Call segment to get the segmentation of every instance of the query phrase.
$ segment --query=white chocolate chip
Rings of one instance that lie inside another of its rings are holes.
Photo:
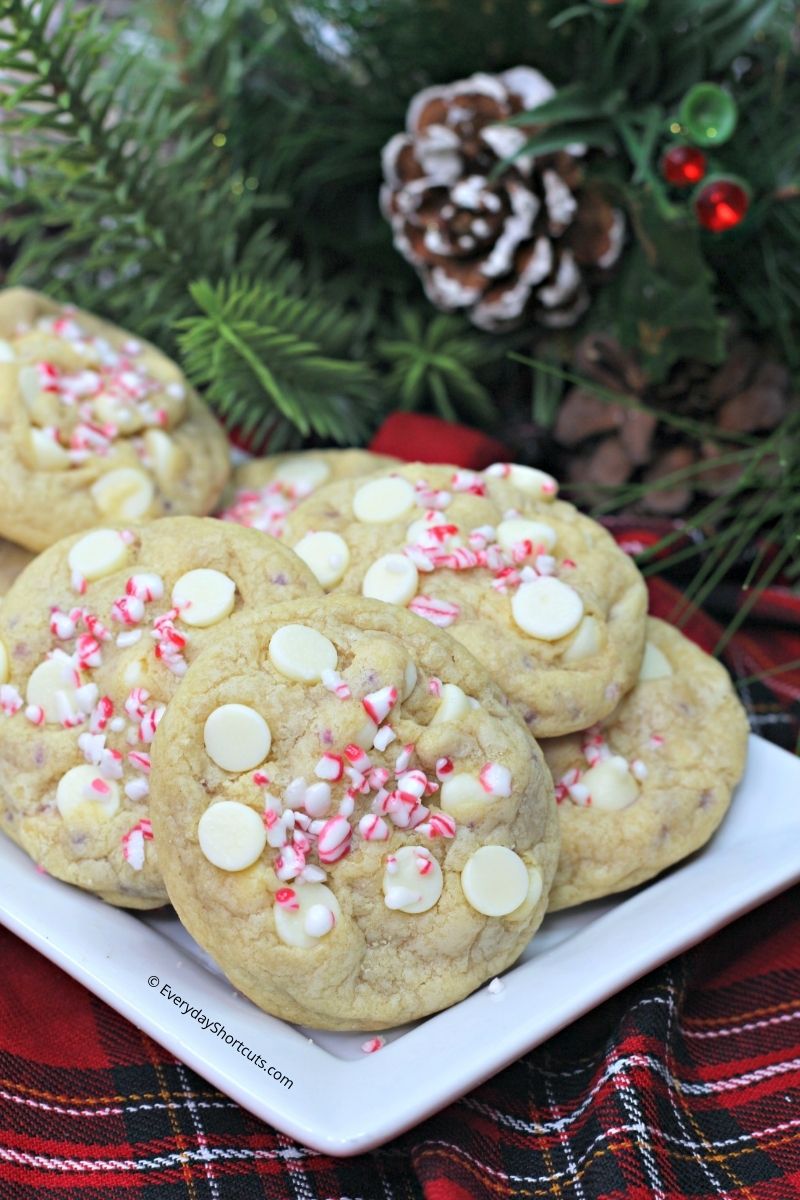
[[[550,475],[540,470],[525,465],[510,463],[506,464],[498,463],[487,468],[486,474],[490,476],[507,478],[512,485],[540,500],[551,501],[556,497],[558,490],[557,481]]]
[[[172,592],[172,604],[179,609],[180,618],[185,624],[196,627],[207,627],[215,624],[230,615],[234,608],[236,587],[234,581],[224,573],[211,569],[201,568],[187,572],[177,580]]]
[[[521,585],[512,599],[512,612],[515,622],[523,631],[540,640],[553,641],[565,636],[576,628],[584,613],[583,599],[573,588],[550,575]]]
[[[220,869],[231,872],[243,870],[255,863],[266,845],[266,829],[260,814],[249,806],[233,801],[222,801],[212,805],[203,813],[198,824],[198,837],[201,851],[208,861]]]
[[[68,821],[79,814],[81,818],[110,819],[119,809],[119,788],[115,781],[103,778],[95,765],[81,765],[71,769],[62,776],[58,784],[56,795],[56,805],[63,819]]]
[[[214,709],[206,720],[204,728],[204,744],[209,757],[223,770],[231,772],[243,772],[259,766],[268,755],[271,745],[271,732],[265,719],[253,709],[242,704],[230,703]]]
[[[330,466],[324,459],[304,456],[299,456],[285,459],[274,472],[274,479],[302,491],[306,495],[322,485],[330,476]]]
[[[418,674],[416,664],[410,659],[405,667],[404,676],[404,685],[401,699],[404,701],[410,696],[416,686]]]
[[[0,339],[0,362],[10,362],[15,361],[15,354],[13,346],[7,340]]]
[[[335,670],[338,660],[336,648],[328,638],[310,627],[298,624],[290,624],[280,627],[271,637],[268,652],[270,660],[276,669],[287,678],[306,683],[320,681],[324,672]]]
[[[71,570],[88,581],[93,581],[108,575],[125,565],[128,559],[128,547],[116,530],[98,529],[85,535],[73,544],[68,554],[68,564]]]
[[[475,702],[457,685],[443,683],[440,702],[435,714],[431,721],[431,725],[441,724],[447,722],[456,722],[473,710]]]
[[[17,375],[18,385],[24,401],[28,408],[35,406],[42,392],[42,382],[38,367],[30,365],[25,365],[20,368]]]
[[[0,685],[8,682],[10,673],[9,666],[9,658],[7,649],[4,642],[0,639]]]
[[[294,552],[303,560],[313,573],[322,587],[328,589],[339,583],[348,568],[350,560],[349,546],[339,534],[330,531],[308,532],[294,547]]]
[[[418,585],[418,572],[416,567],[408,558],[401,554],[392,553],[383,556],[372,564],[366,573],[362,586],[362,593],[365,597],[377,599],[394,605],[407,605],[416,594]]]
[[[144,444],[148,462],[157,480],[162,487],[167,487],[174,481],[185,461],[185,456],[170,435],[159,429],[148,429],[144,434]]]
[[[628,807],[637,799],[639,792],[639,785],[629,769],[627,761],[619,756],[613,756],[597,763],[582,775],[581,782],[588,791],[591,807],[605,811],[617,811]]]
[[[53,657],[44,661],[37,666],[29,677],[26,690],[26,700],[28,705],[42,707],[46,723],[60,724],[66,716],[73,715],[82,710],[79,704],[77,692],[80,685],[75,679],[75,669],[68,656],[62,653],[55,653]]]
[[[645,647],[643,659],[638,678],[640,682],[649,681],[671,676],[673,672],[670,662],[659,648],[654,643],[647,641]]]
[[[464,823],[481,815],[494,798],[487,793],[476,776],[460,772],[442,783],[440,803],[442,810],[455,818],[457,822]]]
[[[600,648],[599,633],[597,623],[594,617],[587,615],[582,620],[574,636],[563,655],[563,661],[568,662],[580,661],[596,654]]]
[[[130,689],[141,686],[147,677],[147,659],[143,657],[139,657],[130,660],[125,667],[123,673],[123,682],[126,688]]]
[[[499,917],[508,915],[517,909],[527,898],[530,884],[528,871],[524,862],[512,849],[498,845],[487,845],[480,848],[471,855],[461,873],[461,883],[464,894],[471,907],[486,916]]]
[[[404,846],[388,859],[383,879],[384,902],[388,908],[411,914],[424,913],[436,904],[443,890],[443,879],[440,866],[429,850],[416,846]]]
[[[527,899],[528,903],[531,908],[535,907],[542,895],[544,888],[544,882],[542,874],[538,867],[534,865],[528,868],[529,880],[529,886]]]
[[[137,519],[146,516],[153,502],[154,486],[149,476],[136,468],[125,467],[116,469],[101,476],[91,487],[90,491],[98,509],[104,516],[124,520]]]
[[[294,895],[291,906],[276,903],[273,910],[276,932],[281,941],[287,945],[305,949],[318,944],[320,938],[326,936],[341,917],[341,910],[335,895],[328,887],[320,883],[294,884],[290,888]]]
[[[509,551],[517,544],[524,541],[529,541],[536,545],[543,545],[548,549],[552,549],[556,543],[557,537],[555,530],[549,525],[544,523],[520,518],[511,518],[503,521],[497,526],[496,533],[497,540],[503,549]]]
[[[416,496],[413,486],[404,478],[397,476],[388,476],[373,480],[362,485],[356,492],[353,499],[353,511],[357,520],[366,523],[385,523],[393,521],[401,517],[416,504]]]
[[[30,441],[33,464],[40,470],[66,470],[70,464],[69,454],[59,442],[47,432],[36,427],[30,427]]]

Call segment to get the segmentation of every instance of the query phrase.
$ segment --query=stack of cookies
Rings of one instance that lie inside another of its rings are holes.
[[[376,1029],[418,1018],[453,1003],[513,963],[550,911],[641,884],[703,844],[721,821],[744,766],[747,723],[724,669],[675,630],[647,617],[646,589],[637,569],[603,528],[561,500],[550,475],[506,462],[481,472],[380,459],[361,451],[311,452],[250,463],[235,475],[218,520],[203,517],[227,483],[225,439],[171,362],[120,331],[26,292],[0,296],[0,532],[42,553],[25,567],[0,605],[0,826],[42,869],[116,904],[141,909],[171,901],[187,928],[240,990],[271,1014],[330,1029]]]

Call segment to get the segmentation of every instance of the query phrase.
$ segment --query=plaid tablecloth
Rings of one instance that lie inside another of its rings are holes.
[[[176,1200],[485,1200],[544,1197],[568,1200],[670,1200],[674,1197],[789,1200],[800,1194],[800,891],[794,888],[638,982],[449,1108],[375,1153],[338,1161],[305,1148],[253,1118],[10,933],[0,928],[0,1200],[81,1200],[97,1196]],[[800,657],[800,601],[787,589],[775,588],[726,655],[756,731],[794,751],[800,729],[800,671],[781,672],[757,683],[751,677]],[[423,423],[382,441],[424,458],[428,438],[438,443],[441,431]],[[462,430],[450,447],[464,465],[482,466],[488,447]],[[685,628],[692,638],[712,649],[721,626],[709,615],[698,615]],[[652,611],[669,618],[681,593],[660,580],[651,590]],[[739,592],[731,583],[714,600],[722,612],[736,606]],[[618,527],[621,540],[647,540],[652,529]]]

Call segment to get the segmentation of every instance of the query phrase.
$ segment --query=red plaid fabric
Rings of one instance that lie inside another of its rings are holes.
[[[800,1195],[800,893],[796,888],[743,918],[703,944],[644,978],[446,1110],[378,1151],[342,1162],[308,1150],[250,1116],[11,934],[0,929],[0,1200],[81,1200],[97,1196],[176,1200],[498,1200],[509,1197],[572,1200],[705,1200],[789,1200]],[[765,600],[758,617],[775,622],[767,629],[754,621],[733,641],[727,661],[741,679],[800,656],[797,600],[778,592]],[[756,730],[793,750],[800,726],[800,674],[790,673],[740,687]],[[699,614],[685,627],[692,638],[712,649],[721,628],[710,616]],[[651,588],[652,611],[670,617],[681,593],[659,582]],[[420,455],[405,430],[405,457]],[[642,532],[618,530],[622,539]]]

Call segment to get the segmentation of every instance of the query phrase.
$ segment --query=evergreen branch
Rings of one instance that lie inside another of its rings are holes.
[[[487,346],[483,339],[468,330],[463,321],[456,317],[440,315],[428,323],[413,309],[407,307],[398,311],[395,321],[406,337],[380,337],[376,343],[377,356],[391,368],[385,382],[387,391],[404,410],[417,409],[429,398],[442,417],[452,421],[458,420],[460,409],[470,419],[483,423],[495,418],[495,409],[489,393],[477,377],[477,369],[487,361]]]
[[[364,439],[376,410],[377,380],[367,367],[335,356],[349,340],[354,318],[308,294],[294,294],[281,279],[263,283],[235,276],[214,286],[207,280],[196,281],[189,289],[198,314],[178,321],[179,342],[187,375],[201,388],[228,425],[237,428],[255,450],[269,438],[272,447],[289,443],[296,434],[356,444]]]

